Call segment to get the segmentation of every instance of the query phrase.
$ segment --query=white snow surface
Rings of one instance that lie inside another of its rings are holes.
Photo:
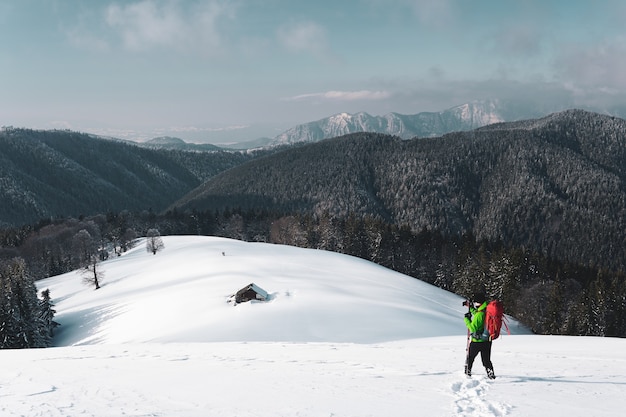
[[[533,335],[512,321],[512,333],[493,342],[493,359],[497,380],[487,380],[478,357],[474,365],[474,377],[468,380],[463,374],[467,333],[463,321],[462,298],[409,277],[356,258],[328,252],[210,237],[172,236],[163,238],[165,249],[155,255],[147,252],[143,241],[123,256],[102,263],[102,289],[96,290],[85,285],[77,271],[37,282],[39,290],[49,288],[57,309],[56,320],[61,323],[55,338],[55,347],[46,349],[0,350],[0,416],[226,416],[230,417],[409,416],[622,416],[626,407],[626,339],[543,336]],[[252,282],[271,294],[269,302],[227,303],[228,297]]]

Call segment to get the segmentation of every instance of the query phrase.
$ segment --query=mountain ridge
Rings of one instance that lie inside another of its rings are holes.
[[[535,119],[493,124],[470,131],[458,131],[438,137],[403,140],[397,136],[369,132],[355,133],[314,143],[300,143],[257,154],[246,152],[195,152],[143,148],[74,132],[33,131],[7,128],[0,132],[0,225],[18,225],[50,218],[89,215],[124,210],[164,212],[168,210],[268,210],[280,213],[306,213],[316,216],[370,216],[418,232],[424,229],[454,236],[470,232],[479,238],[532,248],[568,260],[584,260],[621,269],[626,226],[626,123],[623,119],[580,110],[570,110]]]
[[[172,150],[144,148],[124,141],[111,140],[77,132],[63,131],[45,131],[5,128],[0,133],[0,225],[17,225],[31,223],[47,218],[87,215],[124,210],[161,210],[209,177],[222,170],[232,167],[253,156],[242,152],[191,152]]]
[[[316,216],[371,216],[399,226],[406,226],[415,232],[425,229],[452,236],[471,233],[479,238],[546,251],[561,259],[592,259],[602,264],[624,267],[622,260],[626,258],[622,243],[626,238],[626,120],[578,110],[570,110],[534,120],[505,123],[471,131],[450,133],[436,138],[406,140],[378,133],[357,133],[304,145],[240,165],[209,180],[171,206],[179,210],[217,210],[225,208],[263,209],[289,213],[306,213]]]
[[[440,136],[455,131],[465,131],[475,129],[490,124],[542,116],[545,114],[536,109],[531,109],[510,102],[495,100],[477,100],[437,112],[425,112],[409,115],[392,112],[382,116],[373,116],[365,112],[360,112],[352,114],[343,112],[315,121],[297,125],[275,137],[269,145],[273,146],[305,142],[312,142],[358,132],[369,132],[384,133],[404,139],[432,137]]]
[[[355,113],[340,112],[318,120],[295,125],[272,138],[264,137],[242,142],[218,144],[191,143],[179,138],[167,136],[153,138],[145,142],[137,142],[137,146],[156,148],[203,151],[257,149],[265,149],[305,142],[312,142],[353,133],[364,132],[384,133],[404,139],[434,137],[457,131],[466,131],[496,123],[541,117],[550,113],[545,109],[539,109],[517,101],[509,101],[498,99],[473,100],[441,111],[405,114],[391,112],[381,116],[375,116],[363,111]]]

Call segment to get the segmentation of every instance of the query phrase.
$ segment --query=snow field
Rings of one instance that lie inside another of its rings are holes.
[[[264,244],[250,244],[216,237],[164,237],[165,251],[150,255],[142,244],[121,257],[103,263],[104,277],[100,291],[85,286],[76,272],[37,282],[40,289],[50,288],[60,324],[53,349],[0,350],[0,416],[230,416],[234,417],[407,416],[423,415],[464,417],[519,416],[621,416],[626,406],[626,340],[617,339],[534,336],[513,321],[512,336],[506,335],[494,342],[493,359],[497,380],[488,380],[477,357],[472,380],[463,375],[466,338],[460,297],[362,260],[333,253]],[[252,281],[270,293],[271,301],[228,305],[228,296]]]

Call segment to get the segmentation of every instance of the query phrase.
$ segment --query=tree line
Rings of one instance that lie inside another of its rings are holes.
[[[8,299],[25,298],[20,308],[1,309],[35,321],[17,336],[11,336],[5,347],[15,346],[16,340],[42,341],[35,337],[46,333],[53,320],[49,319],[45,327],[37,316],[44,309],[49,316],[53,312],[50,298],[38,308],[33,280],[83,268],[89,277],[92,268],[98,268],[98,262],[128,250],[138,236],[182,235],[189,234],[208,235],[326,250],[359,257],[427,282],[460,295],[470,297],[475,291],[484,289],[490,296],[504,301],[508,313],[539,334],[626,336],[626,278],[623,273],[558,260],[524,248],[508,246],[501,241],[492,242],[467,234],[451,236],[426,229],[416,233],[408,227],[399,227],[376,218],[351,215],[342,218],[328,213],[319,216],[252,210],[197,211],[181,212],[174,210],[164,214],[123,212],[82,218],[40,222],[36,225],[0,230],[0,257],[6,262],[22,266],[5,269],[3,277],[17,275],[31,284],[19,286],[20,291],[3,289],[0,297],[6,305]],[[2,327],[14,333],[17,326]]]

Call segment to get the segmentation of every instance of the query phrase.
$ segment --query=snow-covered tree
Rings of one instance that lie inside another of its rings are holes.
[[[97,252],[97,243],[90,232],[85,229],[80,229],[74,236],[72,242],[75,255],[77,257],[78,263],[80,266],[86,265],[90,262],[92,255]]]
[[[49,345],[49,339],[45,337],[42,331],[43,327],[38,314],[38,299],[34,282],[28,271],[24,260],[19,257],[0,263],[0,348],[20,348],[45,347]]]
[[[164,248],[164,244],[161,238],[159,231],[156,229],[149,229],[147,233],[147,237],[146,246],[147,251],[152,253],[153,255]]]
[[[47,289],[41,292],[42,297],[39,302],[39,319],[41,323],[42,327],[42,332],[45,338],[52,338],[55,328],[61,324],[54,321],[54,316],[56,312],[53,308],[54,306],[50,296],[50,291],[51,290]]]

